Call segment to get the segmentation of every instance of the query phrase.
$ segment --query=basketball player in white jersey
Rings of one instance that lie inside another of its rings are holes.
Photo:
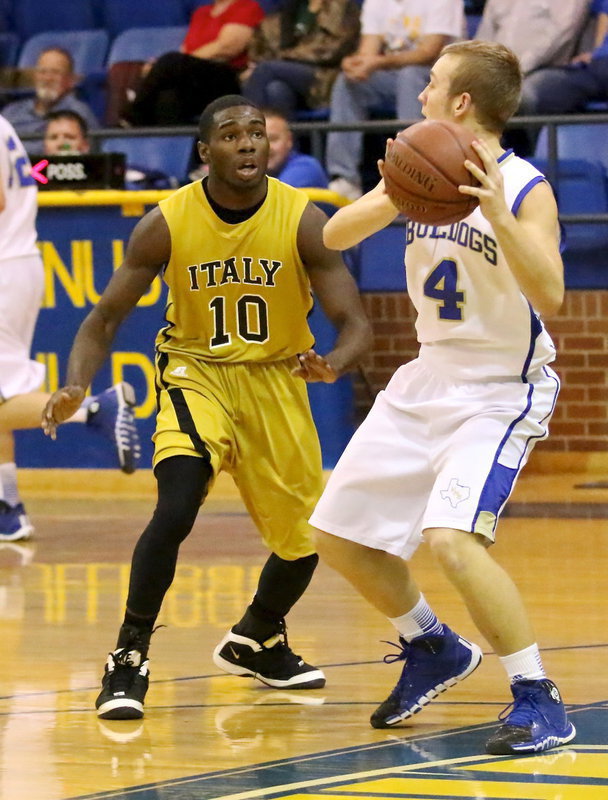
[[[406,562],[423,540],[462,597],[478,629],[498,655],[511,683],[514,704],[485,745],[489,754],[511,754],[545,750],[574,739],[575,729],[568,720],[557,686],[545,676],[539,650],[517,587],[489,553],[499,516],[535,442],[546,437],[560,382],[549,365],[556,353],[539,315],[556,313],[562,303],[564,288],[556,203],[545,178],[529,164],[500,146],[501,131],[518,104],[522,76],[516,56],[502,45],[478,41],[454,43],[444,48],[420,97],[425,118],[452,121],[472,129],[485,172],[466,160],[467,169],[481,182],[479,188],[461,187],[461,192],[479,197],[479,207],[461,223],[438,228],[407,222],[406,270],[408,291],[417,311],[418,358],[398,369],[345,450],[312,517],[320,556],[345,576],[398,630],[405,666],[394,690],[372,715],[371,724],[378,728],[390,727],[412,716],[441,692],[471,674],[481,661],[481,648],[457,635],[438,620],[412,577]],[[390,223],[398,215],[380,183],[371,192],[336,214],[325,226],[324,239],[329,248],[346,249]]]
[[[44,281],[42,260],[36,244],[37,189],[27,154],[22,143],[9,122],[0,115],[0,542],[28,539],[34,529],[26,513],[18,491],[13,436],[13,430],[39,427],[42,410],[51,394],[39,391],[44,378],[44,365],[30,358],[30,350],[36,321],[43,296]],[[122,383],[87,401],[70,421],[86,423],[114,441],[121,468],[126,472],[133,472],[139,455],[139,442],[133,414],[134,397],[132,387]]]

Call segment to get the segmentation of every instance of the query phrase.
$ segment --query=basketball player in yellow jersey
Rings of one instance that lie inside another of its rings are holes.
[[[371,332],[354,282],[339,254],[324,247],[321,233],[327,217],[299,191],[265,175],[269,149],[263,114],[245,98],[234,95],[220,98],[207,107],[199,120],[199,157],[210,166],[208,178],[181,188],[149,213],[134,228],[123,263],[78,332],[69,359],[67,385],[53,394],[43,414],[43,427],[48,435],[78,407],[90,382],[108,354],[117,328],[161,270],[170,289],[165,323],[156,340],[158,405],[154,465],[159,495],[154,515],[134,549],[125,617],[115,650],[109,654],[96,707],[99,716],[108,720],[141,718],[148,684],[148,650],[152,629],[174,575],[179,546],[189,533],[212,481],[222,468],[233,475],[247,507],[271,553],[263,569],[255,596],[241,620],[229,631],[213,653],[214,664],[231,674],[256,677],[274,688],[302,689],[323,687],[323,671],[302,661],[287,645],[284,618],[307,587],[317,563],[307,521],[321,492],[321,456],[308,402],[305,381],[332,382],[345,371],[355,366],[368,347]],[[311,288],[339,332],[335,348],[323,358],[315,353],[306,318],[312,306]]]

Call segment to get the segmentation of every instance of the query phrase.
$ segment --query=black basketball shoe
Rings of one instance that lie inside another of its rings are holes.
[[[122,625],[119,637],[119,647],[108,655],[102,682],[102,689],[96,701],[97,715],[103,719],[127,720],[142,718],[144,713],[143,705],[149,682],[149,662],[147,655],[151,633],[142,631],[132,626]]]
[[[300,656],[295,654],[288,645],[285,626],[282,622],[280,630],[263,642],[235,633],[233,629],[229,630],[214,651],[213,660],[216,666],[224,671],[234,675],[256,678],[268,686],[280,689],[309,689],[322,688],[326,681],[324,673],[319,669],[306,663]]]

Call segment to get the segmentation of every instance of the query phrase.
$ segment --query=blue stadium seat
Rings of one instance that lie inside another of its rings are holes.
[[[136,3],[125,0],[104,0],[102,10],[104,27],[109,33],[112,39],[127,28],[142,27],[179,26],[188,24],[188,17],[181,0],[148,0],[144,2]]]
[[[19,47],[19,38],[16,33],[8,32],[2,32],[0,35],[0,65],[8,67],[16,66],[17,58]]]
[[[557,150],[559,159],[580,159],[582,154],[589,154],[593,159],[601,162],[606,170],[608,170],[608,123],[557,125]],[[545,126],[540,132],[535,150],[535,158],[548,158],[548,131]]]
[[[104,30],[74,30],[70,31],[51,31],[37,34],[26,41],[21,51],[18,62],[20,68],[34,67],[41,51],[53,47],[60,47],[70,52],[74,60],[75,71],[80,75],[84,76],[103,69],[109,42],[108,35]]]
[[[186,34],[187,26],[164,26],[160,27],[129,28],[118,35],[111,45],[107,60],[107,66],[109,67],[118,62],[131,61],[147,61],[169,51],[178,50]]]
[[[23,42],[38,33],[53,30],[86,30],[97,27],[97,20],[95,16],[93,0],[62,0],[50,4],[48,0],[19,0],[13,4],[13,18],[12,23],[15,31]]]
[[[151,170],[160,171],[173,178],[180,184],[188,181],[187,177],[193,146],[193,138],[189,136],[152,136],[142,137],[129,136],[108,138],[101,140],[100,147],[103,152],[121,152],[125,153],[127,165],[132,165]]]
[[[558,201],[559,211],[563,214],[583,214],[608,213],[608,194],[605,170],[600,162],[578,159],[559,159],[554,188]],[[568,224],[566,244],[568,250],[577,250],[608,246],[608,225],[578,224]],[[548,160],[533,158],[532,161],[542,173],[548,174],[549,169]]]
[[[585,214],[608,213],[608,189],[605,167],[598,161],[588,161],[577,158],[560,158],[554,182],[554,190],[557,197],[560,214]],[[606,264],[605,255],[608,244],[608,223],[565,223],[565,250],[563,255],[565,264],[567,285],[571,288],[601,288],[605,283]],[[531,160],[544,174],[548,174],[549,168],[547,159],[535,158]]]

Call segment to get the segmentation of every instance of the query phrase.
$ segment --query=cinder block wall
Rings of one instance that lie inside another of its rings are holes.
[[[557,346],[558,356],[554,366],[562,381],[562,388],[550,430],[550,439],[537,445],[537,450],[567,453],[608,453],[608,291],[592,290],[586,291],[572,290],[567,292],[564,304],[559,314],[544,321]],[[395,369],[404,361],[414,357],[418,349],[414,329],[414,309],[406,293],[365,293],[362,298],[373,325],[374,335],[373,351],[365,366],[366,381],[360,376],[355,377],[355,393],[357,421],[361,420],[371,405],[371,395],[385,386]]]

